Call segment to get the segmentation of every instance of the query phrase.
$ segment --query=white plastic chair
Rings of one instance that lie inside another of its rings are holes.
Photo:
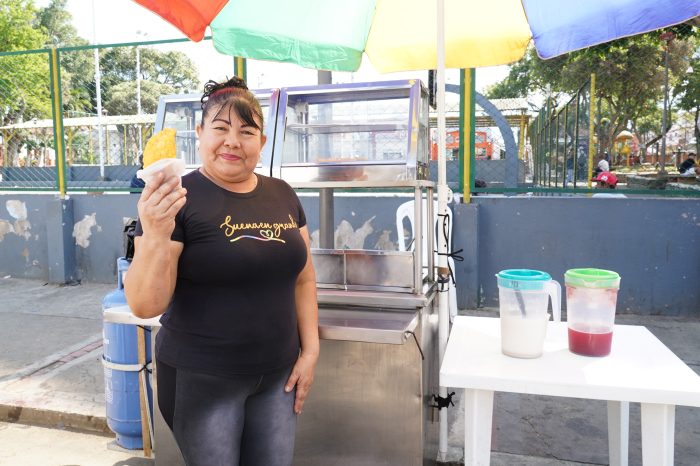
[[[413,240],[415,236],[414,217],[414,201],[410,200],[402,204],[397,208],[396,215],[396,224],[398,240],[398,246],[400,251],[414,250]],[[437,246],[438,242],[437,235],[442,235],[442,225],[443,219],[437,216],[438,208],[438,203],[435,199],[433,209],[436,219],[434,241],[434,265],[437,266],[438,261]],[[448,300],[450,320],[452,322],[458,311],[455,285],[451,282],[448,293]],[[423,243],[422,249],[423,253],[423,264],[428,264],[427,239],[427,222],[423,222],[423,229],[422,233]],[[451,250],[452,238],[452,234],[453,214],[449,206],[447,206],[447,213],[449,220],[449,226],[447,234],[447,240],[448,250]],[[454,274],[456,274],[454,260],[448,256],[448,264]],[[404,224],[404,219],[408,219],[410,229],[407,237]],[[423,199],[423,209],[424,215],[427,215],[426,199]]]

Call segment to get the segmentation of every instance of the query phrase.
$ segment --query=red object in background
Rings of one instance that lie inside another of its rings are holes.
[[[475,131],[475,150],[477,159],[492,159],[493,147],[492,143],[488,141],[487,133],[483,131]]]
[[[663,33],[660,36],[661,39],[668,42],[672,41],[675,37],[674,33],[671,31],[667,31]]]
[[[613,173],[609,172],[602,172],[592,179],[592,181],[601,181],[611,186],[616,186],[618,182],[617,178]]]
[[[488,140],[486,131],[475,131],[475,151],[477,159],[491,159],[493,150],[493,145]],[[459,148],[460,139],[459,136],[459,131],[446,131],[446,151],[453,151]],[[431,145],[431,160],[437,160],[437,143],[433,142]]]
[[[568,331],[569,347],[570,351],[576,354],[587,356],[605,356],[609,354],[611,350],[612,336],[612,332],[600,333],[592,333],[579,331],[569,328]]]

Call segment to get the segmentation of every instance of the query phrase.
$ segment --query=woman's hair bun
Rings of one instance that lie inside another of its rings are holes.
[[[222,83],[210,80],[206,83],[205,82],[203,94],[201,101],[203,105],[204,105],[211,95],[216,92],[221,90],[228,89],[240,89],[245,91],[249,90],[246,83],[241,77],[235,76]]]

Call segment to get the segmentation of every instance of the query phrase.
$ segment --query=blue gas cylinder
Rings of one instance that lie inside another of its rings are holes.
[[[105,321],[103,325],[104,370],[106,413],[108,426],[116,435],[116,442],[121,446],[128,449],[143,449],[139,393],[140,366],[138,366],[137,325],[112,323]],[[116,307],[123,307],[125,312],[129,312],[123,287],[123,278],[129,267],[129,261],[120,257],[117,261],[118,287],[103,298],[103,310]],[[149,409],[152,414],[152,393],[150,376],[147,372],[146,383]],[[151,362],[150,328],[146,327],[146,361]]]

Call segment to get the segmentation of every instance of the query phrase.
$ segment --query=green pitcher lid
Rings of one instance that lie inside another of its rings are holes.
[[[565,272],[565,284],[575,286],[591,288],[619,288],[620,276],[617,272],[602,269],[590,268],[580,268],[578,269],[570,269]]]

